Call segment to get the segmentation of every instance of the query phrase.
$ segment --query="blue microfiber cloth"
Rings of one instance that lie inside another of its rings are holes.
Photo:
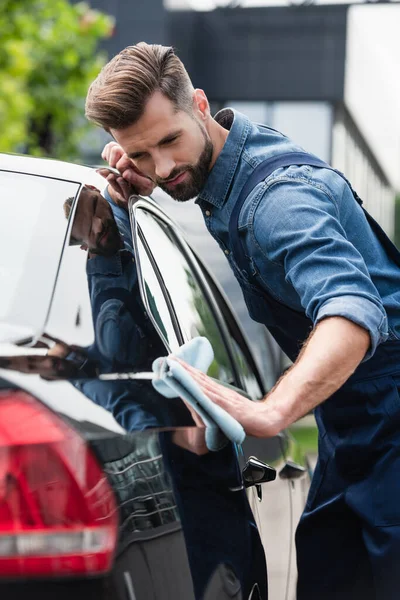
[[[155,377],[152,381],[153,387],[161,394],[168,398],[181,397],[197,412],[204,422],[206,427],[205,436],[206,445],[210,451],[218,451],[226,445],[228,440],[240,444],[244,441],[245,435],[243,427],[230,415],[226,411],[206,397],[198,385],[184,367],[174,360],[167,357],[160,357],[154,361],[152,366]],[[214,354],[210,342],[205,337],[196,337],[180,347],[175,356],[201,371],[206,372],[213,360]]]

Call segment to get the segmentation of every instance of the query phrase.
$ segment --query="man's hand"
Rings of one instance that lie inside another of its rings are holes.
[[[205,395],[215,403],[223,408],[241,424],[247,433],[256,437],[272,437],[311,411],[338,390],[353,373],[367,352],[370,342],[369,333],[362,327],[345,318],[333,316],[319,322],[310,336],[293,366],[286,372],[262,402],[254,402],[212,380],[208,376],[173,356],[191,375],[201,388]]]
[[[109,184],[109,193],[113,200],[123,202],[127,202],[129,198],[132,194],[138,194],[146,196],[150,195],[156,186],[154,182],[149,178],[141,173],[135,166],[133,162],[116,142],[110,142],[103,149],[101,156],[112,168],[116,168],[121,174],[121,177],[112,173],[106,168],[100,168],[96,171],[105,178]]]
[[[266,402],[257,402],[249,400],[242,395],[218,383],[199,370],[191,366],[174,356],[170,357],[178,361],[190,374],[208,398],[225,410],[240,423],[241,423],[247,434],[257,437],[271,437],[278,434],[284,426],[284,424],[278,411],[271,405]],[[198,414],[195,423],[199,426],[197,419],[199,419]]]

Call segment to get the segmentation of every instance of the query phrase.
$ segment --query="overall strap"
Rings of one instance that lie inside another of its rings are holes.
[[[320,168],[325,168],[335,172],[344,179],[349,186],[357,203],[362,205],[362,201],[352,187],[350,183],[341,172],[333,168],[326,162],[306,152],[288,152],[267,159],[258,165],[244,185],[234,206],[229,223],[229,238],[231,243],[233,255],[240,269],[246,271],[247,262],[239,232],[239,217],[241,209],[247,197],[256,186],[263,181],[279,168],[295,165],[307,165]],[[400,253],[380,226],[362,206],[365,215],[369,224],[390,258],[400,267]]]

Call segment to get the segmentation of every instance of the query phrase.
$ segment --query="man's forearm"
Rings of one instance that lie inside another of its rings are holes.
[[[280,431],[305,415],[339,389],[361,362],[370,345],[370,334],[361,327],[342,317],[329,317],[319,323],[310,337],[293,367],[284,375],[272,391],[268,394],[263,402],[253,402],[234,390],[228,389],[198,370],[180,361],[208,397],[240,422],[248,434],[258,437],[269,437],[277,435]]]
[[[330,317],[320,322],[311,335],[295,363],[267,396],[265,406],[266,410],[277,412],[282,424],[281,428],[286,427],[308,413],[341,387],[355,370],[364,357],[369,347],[370,341],[369,333],[365,329],[342,317]]]

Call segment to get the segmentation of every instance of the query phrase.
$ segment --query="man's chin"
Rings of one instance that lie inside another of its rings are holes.
[[[178,189],[177,185],[175,189],[171,189],[160,185],[159,187],[174,200],[178,202],[186,202],[196,197],[198,194],[197,192],[191,189]]]

